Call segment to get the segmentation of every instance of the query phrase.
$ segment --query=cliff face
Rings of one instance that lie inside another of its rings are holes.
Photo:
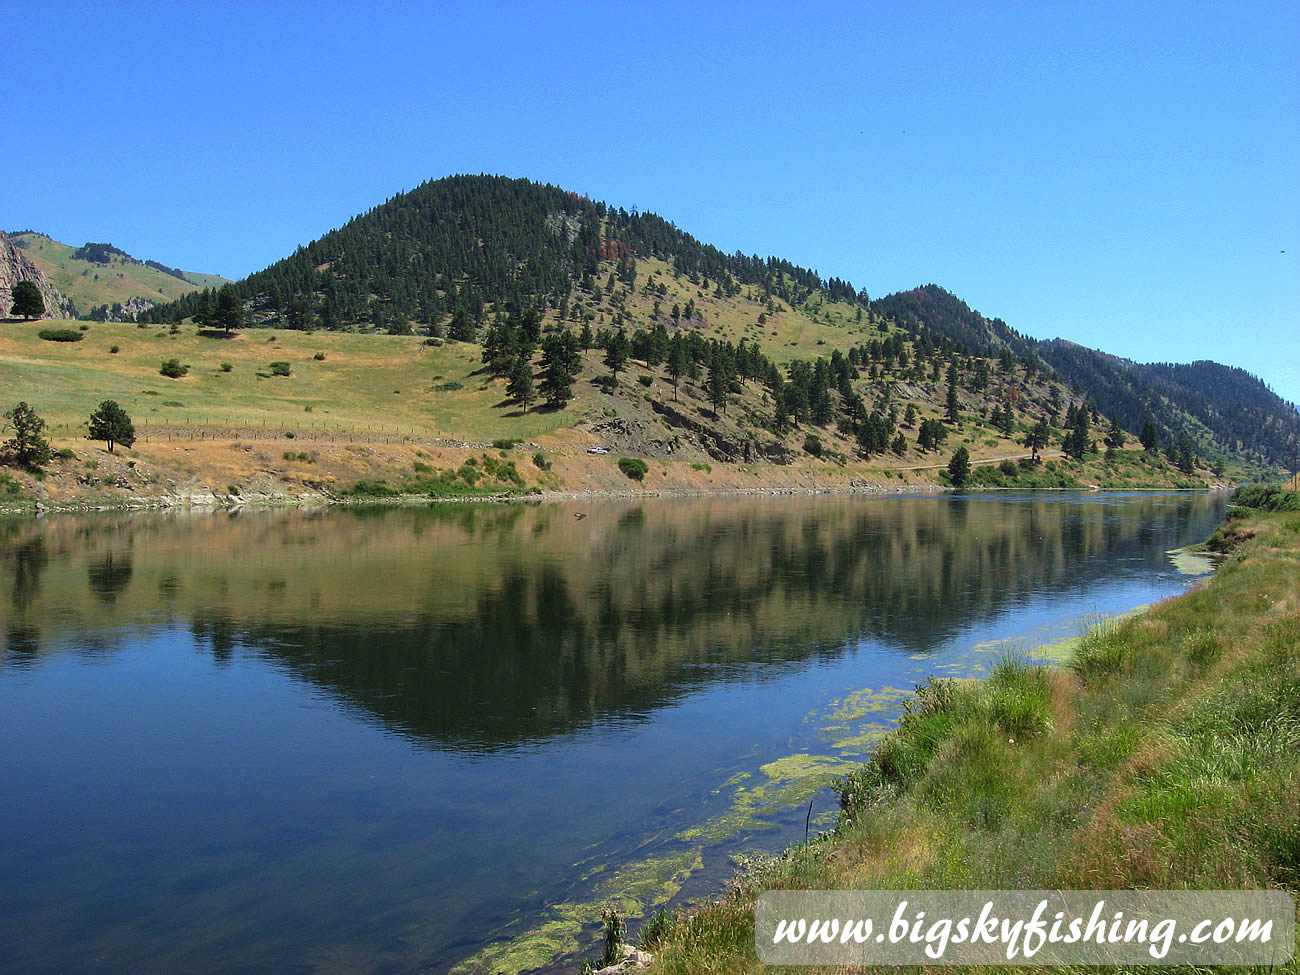
[[[44,318],[74,318],[75,311],[70,300],[66,298],[46,280],[43,274],[4,233],[0,231],[0,317],[8,317],[12,306],[12,287],[20,281],[27,280],[34,282],[40,290],[45,306]]]

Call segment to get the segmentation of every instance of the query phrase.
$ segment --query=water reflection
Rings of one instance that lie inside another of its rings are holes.
[[[84,652],[111,653],[123,634],[144,627],[183,626],[218,663],[249,653],[271,662],[402,732],[443,749],[491,751],[570,732],[602,718],[641,716],[699,686],[738,673],[769,679],[869,639],[904,654],[923,654],[968,627],[1042,595],[1083,588],[1098,580],[1162,568],[1165,549],[1208,534],[1223,504],[1214,496],[1113,496],[1105,499],[1064,495],[890,499],[710,499],[647,503],[409,509],[117,515],[7,524],[0,545],[0,593],[7,593],[4,667],[28,665],[45,647],[76,641]]]

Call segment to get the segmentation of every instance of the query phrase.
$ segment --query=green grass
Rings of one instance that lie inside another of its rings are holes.
[[[1122,889],[1238,889],[1280,887],[1295,894],[1300,888],[1300,527],[1284,512],[1246,514],[1233,553],[1209,584],[1130,618],[1096,627],[1083,638],[1068,669],[1051,671],[1004,659],[982,683],[934,680],[919,688],[899,725],[865,765],[840,781],[841,813],[836,829],[780,856],[754,861],[719,901],[655,922],[658,952],[652,973],[759,972],[753,941],[753,906],[759,894],[768,889],[1027,888]],[[1278,971],[1300,972],[1295,958]]]
[[[50,436],[78,436],[89,413],[104,399],[115,399],[140,424],[282,425],[286,423],[323,428],[455,437],[482,442],[503,438],[526,440],[574,422],[573,411],[533,411],[521,418],[502,406],[503,385],[485,383],[477,345],[450,343],[438,348],[423,347],[420,338],[341,333],[277,332],[274,344],[268,344],[266,330],[248,330],[229,339],[201,337],[188,325],[172,340],[164,327],[140,329],[130,323],[95,325],[95,336],[119,346],[119,353],[110,358],[96,345],[47,343],[39,340],[37,323],[13,324],[0,330],[0,385],[15,403],[26,398],[51,425]],[[190,374],[174,381],[158,375],[160,341],[165,343],[166,356],[191,365]],[[173,394],[183,385],[185,409],[166,408],[147,397],[163,391]],[[290,362],[291,376],[259,380],[271,361]],[[309,421],[302,416],[306,406],[312,407]],[[318,351],[327,352],[324,361],[314,358]]]

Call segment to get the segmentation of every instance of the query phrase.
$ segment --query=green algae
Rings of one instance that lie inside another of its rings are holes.
[[[489,945],[451,969],[451,975],[495,975],[499,973],[515,973],[548,965],[560,958],[577,954],[582,948],[580,937],[585,928],[595,923],[602,908],[611,907],[626,917],[640,917],[671,900],[688,877],[703,866],[702,849],[695,847],[625,865],[600,885],[591,898],[549,905],[543,919],[519,932],[502,932],[508,939]]]
[[[1206,575],[1214,571],[1214,563],[1211,558],[1206,555],[1200,546],[1188,546],[1181,548],[1167,551],[1166,554],[1177,571],[1183,574],[1197,576]]]

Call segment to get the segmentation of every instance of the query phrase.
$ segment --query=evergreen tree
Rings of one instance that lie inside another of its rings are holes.
[[[1031,459],[1037,463],[1039,451],[1047,446],[1049,435],[1049,430],[1046,418],[1040,418],[1038,422],[1026,432],[1023,445],[1031,450]]]
[[[48,442],[42,436],[46,423],[27,402],[23,401],[4,414],[6,422],[5,427],[13,430],[14,436],[3,444],[3,450],[21,466],[33,469],[39,468],[50,460],[52,452]]]
[[[17,316],[21,315],[25,320],[42,316],[45,312],[44,302],[38,286],[31,280],[21,280],[14,284],[11,291],[12,303],[10,314]]]
[[[526,415],[534,397],[533,371],[530,360],[521,356],[514,360],[507,386],[507,394],[522,406],[522,412]]]
[[[1081,407],[1074,414],[1073,426],[1069,428],[1063,440],[1063,448],[1066,454],[1076,460],[1082,460],[1091,447],[1090,436],[1089,415],[1087,410]]]
[[[233,329],[243,328],[244,320],[244,310],[242,302],[233,284],[225,284],[218,293],[215,317],[209,320],[209,324],[223,328],[227,337]]]
[[[1156,426],[1149,417],[1144,422],[1140,437],[1140,441],[1144,449],[1148,453],[1153,453],[1158,447],[1159,436]]]
[[[1109,447],[1118,449],[1123,447],[1126,441],[1125,434],[1117,419],[1112,419],[1108,432],[1105,439],[1105,443]]]
[[[684,344],[680,339],[680,333],[671,342],[668,358],[668,372],[673,384],[675,402],[678,398],[677,394],[679,380],[687,371],[689,367],[689,358]]]
[[[621,327],[609,336],[606,343],[605,365],[610,369],[613,385],[618,385],[618,373],[625,369],[629,354],[629,342]]]
[[[135,442],[135,433],[131,419],[118,403],[112,400],[104,400],[90,416],[87,440],[104,440],[111,454],[115,443],[119,443],[128,448]]]
[[[955,487],[962,487],[969,477],[971,469],[969,453],[966,447],[962,446],[957,449],[950,460],[947,469]]]
[[[960,416],[958,408],[957,381],[957,372],[956,363],[952,362],[949,366],[947,376],[946,419],[955,425],[960,425]]]

